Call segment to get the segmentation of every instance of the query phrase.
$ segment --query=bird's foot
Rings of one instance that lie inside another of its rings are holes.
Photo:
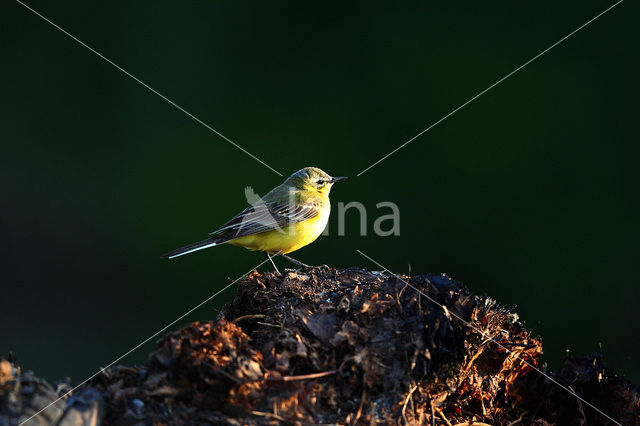
[[[277,254],[281,256],[295,264],[301,267],[293,271],[298,272],[304,272],[316,269],[319,269],[325,271],[329,271],[330,267],[329,266],[325,264],[317,266],[312,265],[308,265],[293,258],[287,255],[280,253]]]
[[[311,269],[319,269],[324,271],[328,271],[332,268],[325,264],[321,264],[323,265],[314,266],[310,266]]]
[[[316,270],[318,270],[322,272],[328,272],[331,268],[327,265],[325,264],[321,264],[323,265],[306,265],[303,267],[294,270],[298,273],[303,272],[308,272]]]
[[[303,268],[310,268],[312,267],[291,257],[282,253],[278,253],[278,254],[291,262]]]

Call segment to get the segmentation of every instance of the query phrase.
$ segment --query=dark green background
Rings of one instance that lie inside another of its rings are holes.
[[[638,86],[637,4],[627,1],[360,177],[357,173],[588,20],[614,2],[456,2],[373,5],[369,2],[301,5],[271,2],[248,4],[209,2],[32,2],[31,6],[285,175],[310,164],[351,179],[333,189],[333,202],[361,201],[369,210],[369,236],[359,236],[355,210],[349,216],[346,237],[338,237],[335,209],[329,234],[296,254],[303,262],[380,269],[356,253],[357,248],[397,272],[444,272],[505,304],[514,304],[527,326],[544,337],[546,359],[554,369],[568,350],[575,355],[604,350],[606,365],[640,383],[638,300],[639,249]],[[2,94],[1,219],[1,354],[12,351],[24,367],[52,380],[68,375],[77,383],[262,261],[262,255],[233,247],[221,247],[168,262],[158,259],[163,252],[202,238],[246,205],[242,189],[249,184],[261,195],[282,179],[18,4],[7,0],[2,5],[0,86]],[[381,238],[371,233],[379,201],[394,201],[401,209],[401,236]],[[219,307],[234,294],[232,288],[179,323],[215,319]],[[142,363],[154,346],[150,342],[120,363]]]

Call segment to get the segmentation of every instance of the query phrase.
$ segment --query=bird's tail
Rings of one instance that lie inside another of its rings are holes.
[[[171,259],[180,256],[193,252],[215,246],[223,242],[217,238],[209,238],[204,240],[190,244],[186,246],[176,249],[161,256],[161,258]]]

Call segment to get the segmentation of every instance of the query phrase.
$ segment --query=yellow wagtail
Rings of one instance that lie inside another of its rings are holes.
[[[309,267],[286,255],[316,240],[326,227],[330,213],[330,204],[329,195],[332,185],[346,177],[332,177],[319,168],[308,167],[295,172],[280,185],[270,191],[261,199],[254,201],[248,200],[253,204],[234,217],[217,230],[211,233],[209,238],[174,250],[161,257],[169,259],[225,243],[265,252],[275,270],[279,272],[270,255],[280,255],[301,266]]]

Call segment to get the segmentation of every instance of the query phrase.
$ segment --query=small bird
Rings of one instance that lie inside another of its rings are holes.
[[[306,167],[294,173],[281,184],[261,198],[249,187],[245,187],[245,195],[251,206],[239,213],[217,230],[211,233],[209,238],[177,249],[165,254],[160,257],[170,259],[196,251],[223,244],[230,244],[264,252],[276,271],[279,273],[271,255],[280,255],[302,267],[310,267],[286,255],[309,244],[317,239],[327,225],[330,213],[330,205],[329,194],[333,184],[347,177],[332,177],[322,170],[314,167]]]

